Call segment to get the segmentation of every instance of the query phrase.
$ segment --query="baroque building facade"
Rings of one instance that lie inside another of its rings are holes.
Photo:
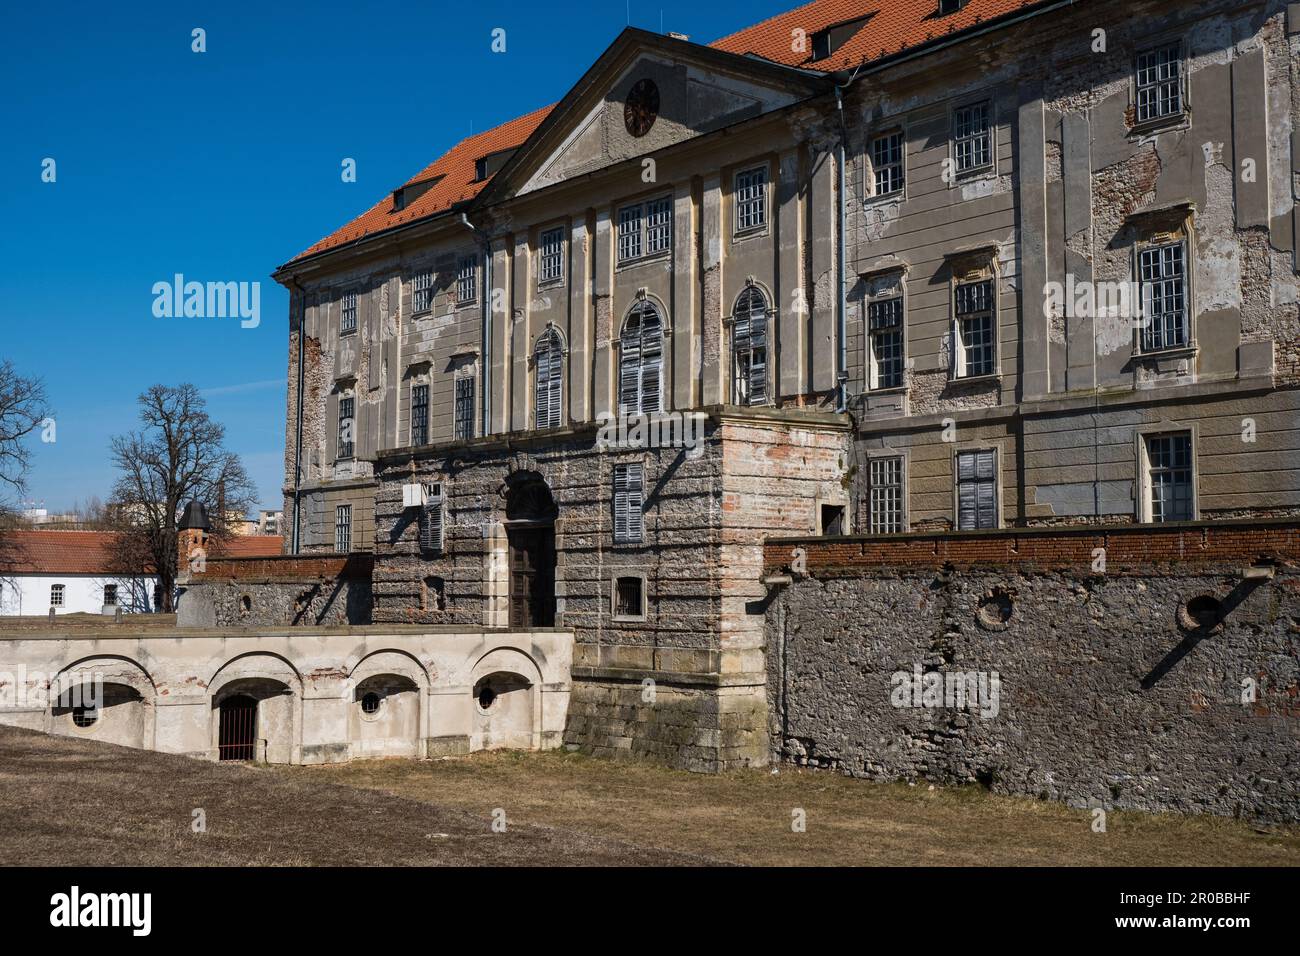
[[[572,630],[575,642],[565,742],[596,752],[645,754],[698,770],[762,764],[769,758],[764,540],[814,535],[986,534],[1041,525],[1139,524],[1292,516],[1300,512],[1296,269],[1300,5],[1275,2],[1056,2],[911,0],[896,4],[817,1],[710,44],[626,29],[560,102],[463,141],[365,213],[276,270],[291,294],[285,504],[293,553],[373,552],[373,623]]]

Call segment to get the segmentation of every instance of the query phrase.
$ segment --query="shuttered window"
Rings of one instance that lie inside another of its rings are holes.
[[[643,540],[643,465],[639,463],[617,464],[614,469],[613,507],[614,515],[614,542],[619,543],[637,543]]]
[[[427,555],[441,554],[444,549],[444,503],[440,486],[434,487],[421,511],[419,525],[419,545],[421,552]]]
[[[455,385],[455,405],[454,409],[455,435],[456,439],[469,439],[474,437],[474,379],[466,376],[456,379]]]
[[[742,292],[736,303],[733,318],[732,344],[733,358],[733,402],[744,405],[759,405],[767,402],[768,354],[767,344],[768,310],[766,298],[758,288],[752,286]]]
[[[663,352],[663,336],[662,321],[656,307],[647,300],[639,300],[626,319],[621,339],[619,378],[619,415],[631,415],[661,411],[661,387]]]
[[[559,427],[562,421],[563,346],[558,332],[553,328],[545,331],[538,339],[535,351],[536,383],[535,402],[535,427],[539,429]]]
[[[429,387],[426,383],[412,386],[410,437],[410,445],[415,446],[428,444]]]
[[[992,448],[975,451],[959,453],[957,457],[957,488],[958,530],[988,529],[997,527],[997,493],[996,452]]]

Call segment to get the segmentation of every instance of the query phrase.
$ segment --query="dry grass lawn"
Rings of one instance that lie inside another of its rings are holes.
[[[681,854],[630,846],[604,836],[516,824],[502,834],[492,833],[490,816],[393,797],[370,790],[337,786],[320,776],[280,773],[264,768],[215,763],[0,727],[0,865],[152,866],[391,865],[667,865],[702,862]],[[192,832],[193,810],[203,809],[207,832]]]
[[[830,773],[782,767],[777,775],[761,769],[708,777],[640,763],[608,761],[557,751],[538,754],[496,752],[430,762],[376,761],[278,771],[294,779],[311,779],[375,790],[427,804],[460,809],[481,817],[502,807],[513,824],[538,824],[582,831],[610,839],[698,854],[720,862],[761,865],[1106,865],[1119,866],[1300,865],[1300,827],[1273,828],[1225,818],[1110,812],[1105,833],[1093,833],[1091,814],[1055,803],[991,795],[978,788],[928,789],[925,785],[873,784]],[[806,813],[806,832],[792,832],[792,812],[798,807]]]

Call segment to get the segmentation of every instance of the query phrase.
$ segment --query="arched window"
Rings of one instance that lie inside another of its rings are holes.
[[[535,402],[535,428],[539,429],[559,427],[562,423],[563,346],[558,330],[549,327],[537,340],[535,351],[536,383]]]
[[[768,399],[767,373],[768,365],[767,356],[768,304],[760,288],[749,286],[739,296],[734,306],[732,332],[733,378],[733,403],[745,405],[764,405]]]
[[[644,299],[637,302],[627,316],[622,333],[619,378],[619,415],[631,415],[661,411],[661,397],[663,352],[663,329],[660,314],[652,303]]]

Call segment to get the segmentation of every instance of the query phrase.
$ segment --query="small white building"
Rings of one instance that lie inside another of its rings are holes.
[[[52,609],[58,614],[85,613],[99,614],[146,613],[156,610],[160,598],[157,576],[148,573],[124,574],[114,548],[114,536],[111,532],[77,531],[23,530],[6,534],[0,558],[0,616],[45,615]]]

